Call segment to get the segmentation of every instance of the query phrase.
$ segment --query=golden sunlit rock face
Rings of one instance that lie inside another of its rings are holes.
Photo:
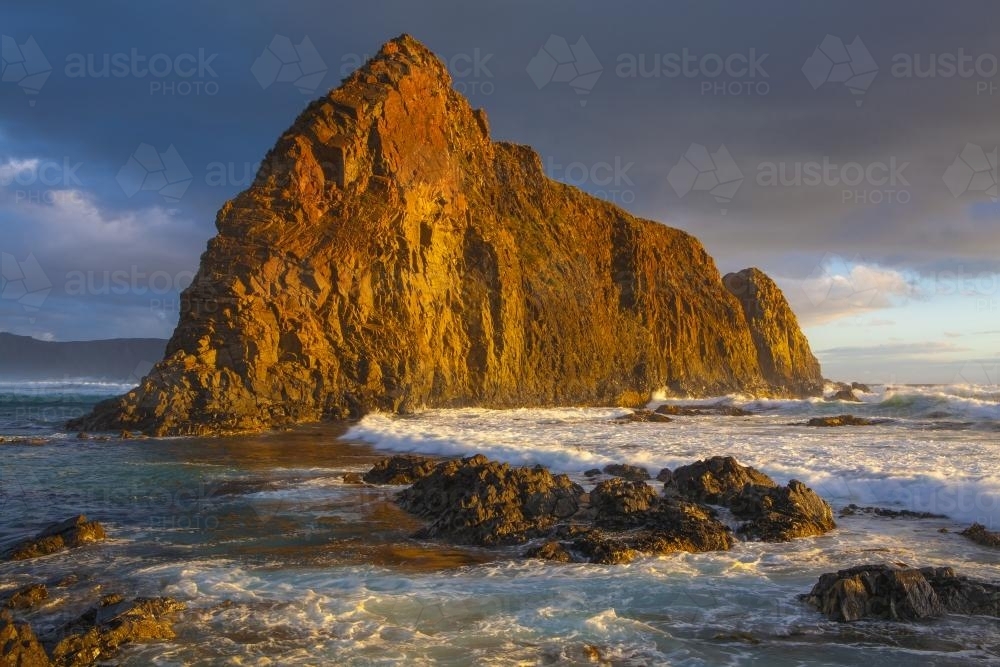
[[[140,429],[156,435],[238,432],[362,414],[369,410],[403,411],[424,406],[523,406],[644,403],[656,388],[701,395],[740,391],[777,395],[815,393],[821,388],[820,370],[782,294],[769,279],[752,276],[753,294],[728,289],[700,242],[684,232],[632,216],[616,206],[545,177],[539,156],[528,147],[491,140],[486,116],[453,90],[445,65],[417,41],[405,35],[386,44],[378,55],[326,96],[310,104],[268,154],[253,186],[223,206],[217,217],[218,235],[210,241],[163,361],[130,394],[104,403],[72,426],[87,429]]]

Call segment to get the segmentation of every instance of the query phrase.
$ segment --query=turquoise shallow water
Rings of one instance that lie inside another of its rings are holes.
[[[408,538],[417,524],[390,503],[392,488],[363,489],[342,483],[342,473],[365,470],[385,451],[402,449],[457,454],[479,451],[517,463],[541,462],[580,478],[584,469],[613,458],[657,467],[716,453],[732,453],[781,480],[812,473],[811,483],[837,506],[856,498],[904,507],[957,499],[954,509],[997,522],[994,476],[996,440],[986,400],[948,414],[929,415],[923,403],[947,404],[938,398],[913,398],[914,414],[902,415],[896,398],[891,407],[860,406],[873,414],[892,408],[896,422],[865,431],[822,432],[787,425],[808,413],[851,411],[842,405],[756,402],[754,418],[697,417],[668,424],[609,424],[611,410],[432,411],[404,419],[373,414],[348,432],[326,425],[246,438],[83,441],[60,430],[65,414],[82,410],[117,387],[50,385],[0,393],[0,436],[28,439],[0,446],[0,548],[79,511],[107,525],[109,542],[28,562],[0,564],[0,594],[31,581],[53,581],[73,572],[81,582],[68,590],[52,588],[52,599],[28,618],[40,631],[79,612],[103,592],[174,596],[187,602],[177,641],[130,648],[122,654],[122,664],[587,664],[592,646],[612,665],[810,664],[855,665],[877,659],[888,664],[1000,664],[1000,629],[996,620],[948,618],[924,624],[832,624],[797,601],[821,573],[864,562],[894,561],[920,565],[949,564],[969,574],[1000,580],[998,554],[957,536],[969,517],[919,521],[847,516],[831,535],[779,545],[741,544],[731,552],[643,559],[628,566],[555,565],[517,559],[517,550],[494,552],[418,542]]]

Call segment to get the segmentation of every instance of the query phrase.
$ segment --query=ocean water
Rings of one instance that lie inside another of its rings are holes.
[[[614,422],[627,410],[582,408],[535,410],[431,410],[408,416],[373,414],[348,428],[325,425],[255,436],[215,439],[81,440],[61,429],[65,420],[127,387],[88,382],[0,383],[0,549],[46,525],[81,512],[106,524],[110,541],[32,561],[0,564],[0,596],[21,585],[77,574],[80,582],[67,589],[50,586],[50,600],[27,617],[40,633],[81,612],[101,594],[170,595],[188,603],[175,641],[130,647],[119,658],[120,664],[342,665],[480,665],[591,664],[594,657],[614,665],[856,665],[875,661],[896,665],[1000,664],[1000,624],[996,619],[949,617],[921,624],[833,623],[798,601],[822,573],[872,561],[954,566],[959,573],[1000,581],[1000,554],[956,534],[974,520],[1000,530],[1000,406],[996,387],[873,387],[861,403],[761,400],[738,396],[698,401],[743,406],[753,417],[679,416],[671,424]],[[516,464],[542,464],[584,482],[583,470],[613,462],[671,468],[706,456],[731,454],[784,483],[793,478],[807,482],[838,510],[848,503],[944,514],[946,518],[921,520],[858,515],[838,519],[839,529],[827,535],[780,544],[740,543],[731,552],[644,558],[626,566],[564,565],[519,559],[519,548],[491,551],[410,539],[419,524],[392,504],[393,487],[363,488],[343,483],[343,473],[365,471],[379,456],[402,451],[456,456],[477,453]],[[876,426],[823,429],[802,426],[807,417],[842,413],[885,419]]]

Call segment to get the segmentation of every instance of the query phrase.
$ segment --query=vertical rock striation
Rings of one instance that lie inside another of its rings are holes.
[[[421,406],[537,406],[567,404],[638,404],[659,388],[700,395],[736,391],[789,394],[813,391],[820,383],[818,366],[777,288],[771,282],[755,316],[725,286],[712,260],[698,241],[684,232],[632,216],[615,206],[545,177],[539,156],[528,147],[491,140],[486,116],[453,90],[444,64],[417,41],[405,35],[391,41],[338,88],[309,105],[268,154],[252,187],[224,205],[195,280],[183,296],[185,306],[164,358],[132,392],[97,406],[93,413],[71,424],[74,429],[131,429],[159,435],[240,432],[318,420],[356,416],[372,409],[402,411]]]

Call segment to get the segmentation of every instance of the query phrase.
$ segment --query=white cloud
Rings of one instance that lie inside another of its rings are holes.
[[[807,278],[798,280],[790,279],[780,280],[782,288],[802,326],[814,326],[845,318],[855,317],[895,307],[908,300],[922,297],[914,279],[895,269],[887,268],[857,260],[850,262],[829,255]],[[888,325],[892,320],[876,318],[868,323],[874,325]]]
[[[37,171],[41,162],[38,158],[24,159],[9,158],[4,162],[0,164],[0,186],[7,186],[12,184],[19,179],[31,178],[33,173]]]

